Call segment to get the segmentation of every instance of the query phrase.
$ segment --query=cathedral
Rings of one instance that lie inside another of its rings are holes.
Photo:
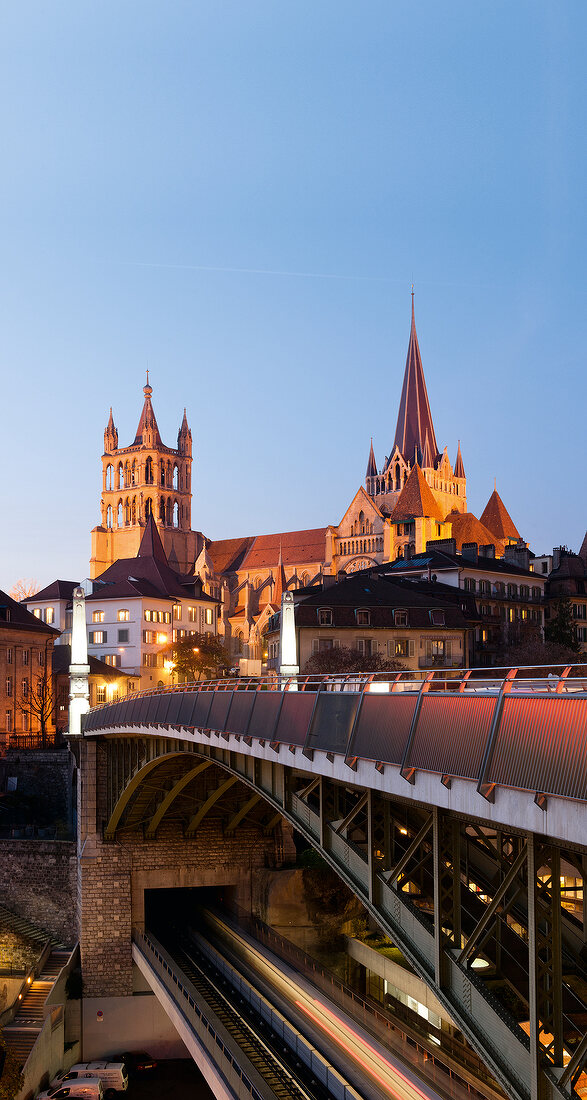
[[[411,325],[394,444],[378,470],[372,440],[365,477],[339,523],[319,528],[212,541],[191,527],[191,486],[192,440],[185,409],[175,449],[163,445],[151,401],[152,391],[147,375],[142,413],[132,445],[120,448],[111,410],[105,431],[102,465],[101,523],[92,531],[91,578],[97,578],[118,560],[136,556],[149,518],[155,522],[169,565],[182,574],[194,574],[203,583],[204,591],[220,602],[219,631],[235,656],[258,657],[262,635],[285,590],[303,588],[375,565],[421,554],[428,542],[453,540],[457,552],[469,544],[495,558],[502,557],[508,545],[522,540],[495,488],[480,519],[467,511],[467,482],[459,441],[453,467],[446,447],[439,451],[429,402],[416,329],[412,291]]]

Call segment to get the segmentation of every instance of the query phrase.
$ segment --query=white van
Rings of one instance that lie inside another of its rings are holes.
[[[66,1081],[37,1094],[37,1100],[103,1100],[104,1094],[102,1082],[99,1078],[87,1076],[81,1079]]]
[[[115,1097],[116,1092],[126,1091],[128,1087],[128,1073],[124,1062],[110,1062],[102,1060],[85,1063],[77,1063],[68,1070],[61,1073],[51,1082],[52,1086],[62,1083],[71,1082],[89,1077],[98,1078],[102,1081],[105,1098]]]

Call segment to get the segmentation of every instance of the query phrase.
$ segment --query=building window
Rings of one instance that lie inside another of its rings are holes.
[[[129,609],[119,609],[117,613],[117,620],[120,622],[129,622]]]
[[[167,634],[158,632],[156,635],[156,644],[163,645],[167,643],[168,639]]]
[[[362,626],[369,626],[371,621],[370,618],[370,611],[367,609],[357,609],[355,613],[357,625]]]
[[[585,620],[587,617],[587,608],[585,604],[573,604],[573,614],[574,618],[579,619]]]
[[[53,624],[54,620],[54,607],[47,607],[45,614],[45,620],[47,624]]]
[[[29,682],[27,678],[23,678],[22,683],[22,696],[24,699],[28,699],[29,689]]]
[[[5,713],[5,727],[7,732],[12,732],[12,713],[9,709]]]
[[[355,647],[360,654],[365,657],[369,657],[372,656],[373,650],[373,640],[370,638],[357,638],[355,641]]]
[[[24,649],[22,655],[22,664],[25,666],[29,666],[30,654],[28,649]]]
[[[394,622],[395,626],[408,626],[408,614],[406,610],[394,610]]]
[[[104,622],[105,614],[103,610],[97,610],[92,612],[92,623],[100,623]]]
[[[182,608],[181,604],[173,604],[173,616],[176,620],[180,620],[182,617]]]
[[[541,570],[543,574],[547,574],[548,572],[548,564],[546,561],[542,561],[541,564]]]
[[[12,679],[10,676],[6,678],[6,696],[11,698],[12,694]]]
[[[444,610],[436,609],[429,612],[430,618],[432,625],[439,626],[445,626],[445,614]]]
[[[29,732],[29,714],[26,712],[22,712],[22,732]]]
[[[42,609],[40,608],[34,608],[32,614],[33,612],[34,617],[41,619],[42,617]]]
[[[98,645],[99,644],[105,644],[107,641],[107,631],[89,631],[89,643]]]
[[[193,622],[197,621],[197,608],[189,605],[188,610],[188,621]]]
[[[121,660],[119,654],[105,654],[102,658],[105,664],[114,667],[120,667]]]
[[[39,650],[38,653],[38,663],[39,667],[44,667],[45,661],[45,655],[43,650]]]
[[[520,585],[520,597],[525,600],[529,599],[530,595],[530,590],[529,586],[525,585]]]
[[[464,588],[466,591],[475,592],[476,590],[476,582],[474,578],[467,577],[464,581]]]
[[[213,625],[214,621],[214,612],[212,608],[206,608],[205,613],[205,623],[208,625]]]
[[[321,626],[328,626],[332,625],[332,609],[328,608],[318,608],[318,624]]]
[[[143,643],[149,644],[153,644],[155,640],[155,632],[150,630],[143,630]]]
[[[394,657],[405,658],[414,656],[414,641],[409,639],[399,639],[399,638],[388,642],[388,655]]]
[[[129,640],[129,631],[126,627],[125,629],[118,629],[118,644],[128,644]]]
[[[144,617],[145,621],[150,622],[151,620],[151,612],[149,609],[145,609],[144,613]]]
[[[96,698],[98,704],[105,703],[106,699],[106,688],[105,684],[101,684],[103,685],[98,685],[97,689]]]
[[[518,593],[518,588],[516,584],[509,583],[508,586],[508,596],[511,598],[517,597]]]
[[[325,652],[331,649],[340,647],[340,641],[332,638],[320,638],[312,640],[312,654]]]
[[[12,664],[13,658],[13,653],[12,648],[7,648],[6,653],[6,663],[8,664]]]

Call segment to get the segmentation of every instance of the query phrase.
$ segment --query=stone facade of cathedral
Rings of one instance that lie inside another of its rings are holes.
[[[471,544],[500,558],[509,542],[519,540],[519,533],[495,490],[480,520],[467,510],[467,481],[459,442],[453,467],[446,448],[438,450],[416,330],[412,295],[411,329],[393,449],[378,470],[372,442],[364,485],[359,487],[340,522],[316,529],[212,540],[191,529],[191,478],[192,442],[185,411],[176,450],[163,445],[152,406],[150,384],[144,386],[144,405],[135,438],[130,447],[120,448],[111,412],[105,432],[102,462],[101,524],[92,531],[91,577],[97,577],[118,559],[136,556],[149,515],[154,517],[170,565],[182,573],[196,573],[208,594],[220,601],[219,632],[235,657],[244,655],[258,660],[267,621],[279,606],[283,590],[305,588],[337,576],[421,553],[431,541],[454,539],[457,550]]]

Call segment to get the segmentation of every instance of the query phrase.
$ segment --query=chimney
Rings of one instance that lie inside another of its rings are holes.
[[[445,538],[447,539],[429,540],[426,543],[426,551],[438,551],[452,555],[456,555],[456,542],[454,538]]]
[[[486,545],[479,545],[479,555],[483,557],[488,558],[495,559],[495,544],[488,544]]]
[[[475,542],[471,542],[467,543],[462,543],[461,556],[465,559],[477,563],[478,559],[478,544]]]
[[[505,548],[504,555],[504,560],[516,565],[517,566],[528,571],[530,567],[530,552],[526,544],[523,539],[518,539],[516,543],[511,543]]]

